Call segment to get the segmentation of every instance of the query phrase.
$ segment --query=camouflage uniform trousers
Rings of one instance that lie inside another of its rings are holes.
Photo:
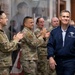
[[[52,70],[50,67],[49,62],[48,60],[48,72],[49,70],[48,75],[56,75],[56,70]]]
[[[26,60],[21,62],[24,72],[24,75],[36,75],[37,69],[37,64],[36,66],[37,61],[33,60]]]
[[[1,67],[0,70],[0,75],[9,75],[9,67]]]
[[[51,70],[50,66],[49,69],[49,74],[47,75],[56,75],[56,70]]]
[[[40,55],[39,60],[38,58],[37,69],[37,75],[48,75],[49,71],[49,70],[48,67],[49,69],[48,65],[49,67],[48,62],[46,54],[44,57],[44,55]]]

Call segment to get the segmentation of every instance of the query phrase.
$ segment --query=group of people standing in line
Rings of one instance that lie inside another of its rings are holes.
[[[33,32],[34,22],[34,21],[32,17],[28,16],[23,19],[23,28],[21,32],[19,32],[13,36],[13,39],[10,43],[3,29],[4,26],[6,26],[8,20],[6,15],[4,11],[0,11],[0,75],[9,75],[9,69],[11,61],[11,55],[12,51],[14,51],[18,49],[18,43],[22,52],[21,53],[20,62],[22,66],[24,71],[24,75],[74,75],[75,69],[75,29],[74,27],[70,25],[71,15],[69,11],[65,10],[61,11],[59,19],[57,17],[53,17],[51,20],[51,26],[47,30],[44,26],[44,18],[41,17],[37,18],[36,23],[37,27]],[[59,25],[59,21],[60,19],[60,24],[62,25]]]

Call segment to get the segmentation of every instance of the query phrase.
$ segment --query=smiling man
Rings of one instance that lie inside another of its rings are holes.
[[[57,75],[74,75],[75,69],[75,28],[74,27],[69,25],[70,20],[71,16],[70,12],[66,10],[62,10],[64,11],[61,11],[60,16],[61,25],[51,31],[50,37],[47,45],[48,52],[48,56],[49,62],[51,69],[54,69],[52,70],[56,69],[56,71]],[[55,56],[55,57],[52,56],[56,55]]]
[[[5,33],[4,29],[3,31],[3,26],[4,28],[7,24],[8,19],[7,16],[4,11],[0,11],[0,75],[9,75],[9,67],[12,66],[11,55],[12,51],[16,50],[17,48],[17,47],[19,40],[23,38],[23,33],[18,33],[15,35],[14,36],[12,41],[10,43],[9,40],[6,34]]]
[[[46,33],[46,29],[41,32],[40,35],[41,33],[40,37],[37,38],[34,33],[33,30],[34,25],[34,21],[32,17],[28,16],[26,16],[23,21],[24,28],[23,28],[22,32],[25,33],[23,40],[22,38],[22,43],[21,47],[22,53],[20,60],[21,63],[23,67],[24,73],[24,75],[37,75],[37,70],[36,72],[37,67],[37,63],[36,63],[38,59],[37,51],[37,47],[43,44],[44,40],[43,38],[44,38]]]

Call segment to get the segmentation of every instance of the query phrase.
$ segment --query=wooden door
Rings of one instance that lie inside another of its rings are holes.
[[[62,0],[58,0],[57,5],[57,10],[58,10],[56,14],[57,14],[58,18],[59,16],[61,11],[66,9],[66,1]]]
[[[75,0],[71,0],[71,19],[74,20],[75,23]]]

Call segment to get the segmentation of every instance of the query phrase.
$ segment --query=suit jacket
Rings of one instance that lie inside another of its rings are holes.
[[[63,45],[62,33],[61,26],[57,27],[58,28],[53,29],[50,35],[47,46],[48,56],[48,58],[55,55],[55,57],[69,57],[67,58],[71,57],[69,58],[75,58],[75,28],[74,27],[69,25],[67,29],[65,37],[64,46]]]

